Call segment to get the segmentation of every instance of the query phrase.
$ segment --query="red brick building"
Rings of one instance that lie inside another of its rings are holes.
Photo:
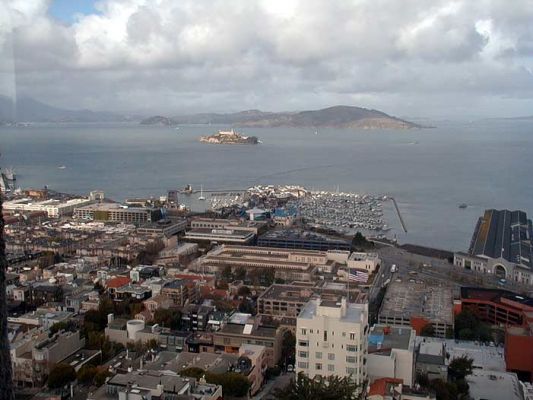
[[[509,291],[498,289],[466,288],[461,288],[461,298],[453,310],[457,313],[465,309],[471,310],[482,320],[492,325],[498,325],[506,328],[505,343],[505,358],[507,370],[517,373],[520,379],[533,381],[533,299],[526,296],[522,296]]]
[[[469,310],[476,314],[481,320],[492,325],[507,326],[522,326],[526,321],[525,313],[533,312],[533,299],[506,290],[463,287],[461,291],[460,305],[455,305],[453,310],[457,313],[465,309]]]

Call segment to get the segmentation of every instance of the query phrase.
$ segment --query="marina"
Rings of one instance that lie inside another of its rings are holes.
[[[336,230],[342,233],[353,233],[357,230],[386,232],[390,229],[384,220],[383,213],[382,202],[389,199],[385,196],[377,196],[366,194],[361,194],[338,192],[315,191],[302,198],[295,201],[289,201],[288,205],[292,205],[298,209],[301,217],[303,217],[308,224],[321,228]]]

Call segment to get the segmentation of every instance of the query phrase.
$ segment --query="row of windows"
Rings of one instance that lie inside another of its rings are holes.
[[[306,351],[299,351],[297,355],[301,358],[308,358],[308,354],[310,354]],[[356,361],[356,357],[354,356],[346,356],[346,362],[351,363],[355,363]],[[335,360],[335,354],[333,353],[328,353],[328,360],[333,361]],[[315,354],[315,358],[318,359],[322,359],[323,354],[321,353],[323,352],[316,352]]]
[[[346,374],[351,375],[356,375],[357,373],[357,369],[355,368],[350,367],[346,368]],[[308,369],[309,367],[309,363],[307,362],[298,362],[298,368],[303,369]],[[335,365],[331,364],[328,364],[327,367],[328,372],[336,372]],[[315,366],[315,370],[319,371],[323,370],[323,365],[320,363],[316,363]]]
[[[353,332],[349,332],[349,336],[350,340],[355,340],[357,335]],[[307,328],[301,328],[301,334],[305,336],[307,335]],[[324,341],[327,341],[328,335],[328,331],[323,331]],[[309,329],[309,334],[314,334],[314,330],[313,329]],[[342,337],[346,337],[347,332],[342,332]],[[316,334],[320,334],[320,330],[316,329]],[[335,331],[331,331],[331,336],[335,335]]]
[[[355,345],[346,345],[346,351],[351,352],[362,351],[363,347],[362,343],[359,346]],[[299,342],[298,340],[298,345],[301,347],[309,347],[309,342],[300,340]],[[321,358],[322,354],[321,352],[317,352],[316,354],[316,358]],[[341,349],[344,349],[344,345],[341,345]],[[334,348],[334,344],[331,344],[331,347]],[[317,341],[317,346],[318,348],[319,344]]]

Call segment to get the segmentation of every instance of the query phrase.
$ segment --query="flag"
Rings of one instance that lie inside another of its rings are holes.
[[[368,271],[360,269],[356,269],[352,268],[348,270],[348,277],[349,281],[361,282],[366,283],[368,280],[369,274],[368,276]]]

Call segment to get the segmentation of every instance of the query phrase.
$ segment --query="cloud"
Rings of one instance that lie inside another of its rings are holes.
[[[4,56],[0,65],[3,75],[0,85],[7,87],[5,76],[16,67],[16,90],[56,105],[99,109],[163,111],[168,112],[211,110],[225,111],[255,107],[276,110],[326,106],[335,103],[349,103],[384,109],[397,114],[426,115],[437,113],[487,113],[496,108],[509,115],[530,108],[533,102],[533,27],[533,8],[529,0],[517,0],[511,4],[503,0],[458,1],[388,0],[327,1],[317,0],[179,0],[102,0],[97,3],[98,14],[78,15],[71,25],[48,16],[49,0],[7,0],[0,11],[0,50]],[[461,102],[447,106],[443,100]],[[487,107],[493,101],[502,107]]]

